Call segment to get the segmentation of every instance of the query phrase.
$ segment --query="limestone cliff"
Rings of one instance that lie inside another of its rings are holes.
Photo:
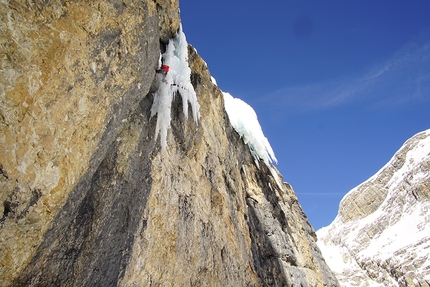
[[[292,189],[288,184],[280,184],[263,161],[257,166],[249,149],[231,126],[225,112],[222,92],[212,83],[206,65],[191,46],[188,50],[192,81],[200,106],[200,119],[197,124],[182,113],[181,97],[175,97],[172,108],[172,120],[165,151],[154,137],[156,117],[149,117],[154,95],[151,91],[159,58],[170,38],[176,35],[180,24],[178,2],[174,0],[54,1],[0,1],[1,30],[0,119],[0,197],[0,286],[337,286],[337,282],[325,263],[315,242],[315,234],[302,210]]]
[[[333,223],[317,232],[319,245],[330,266],[343,286],[430,286],[430,219],[430,129],[414,136],[406,142],[386,165],[372,177],[349,192],[341,202],[338,215]]]

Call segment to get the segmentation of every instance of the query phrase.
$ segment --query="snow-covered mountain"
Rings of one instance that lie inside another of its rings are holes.
[[[417,134],[411,138],[399,149],[388,163],[372,177],[349,192],[341,201],[338,214],[334,221],[328,226],[317,231],[318,244],[329,266],[335,273],[342,286],[430,286],[430,129]]]

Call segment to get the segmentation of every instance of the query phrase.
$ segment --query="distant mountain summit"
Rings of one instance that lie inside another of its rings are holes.
[[[350,191],[341,201],[338,214],[334,221],[328,226],[317,231],[318,244],[329,266],[335,273],[342,286],[430,286],[430,153],[430,129],[417,134],[408,140],[382,169],[366,181]]]

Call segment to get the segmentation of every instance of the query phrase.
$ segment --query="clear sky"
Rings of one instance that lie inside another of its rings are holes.
[[[284,180],[292,185],[307,216],[316,230],[331,223],[337,214],[339,202],[349,190],[366,180],[385,165],[406,140],[418,132],[430,128],[430,0],[350,0],[302,0],[298,1],[280,0],[236,0],[220,1],[180,0],[183,29],[189,43],[193,45],[205,61],[221,89],[245,101],[255,109],[264,132],[269,140],[278,160],[277,167],[284,176]]]

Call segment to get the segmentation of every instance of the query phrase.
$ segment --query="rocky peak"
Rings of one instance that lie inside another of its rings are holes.
[[[206,64],[192,47],[188,45],[188,63],[191,70],[190,79],[198,99],[200,118],[198,123],[185,117],[181,96],[174,96],[171,107],[171,120],[164,150],[155,138],[157,115],[150,117],[154,99],[153,86],[160,57],[170,39],[178,33],[180,22],[177,1],[97,1],[0,2],[2,55],[0,127],[2,131],[0,155],[0,181],[2,209],[0,213],[0,286],[323,286],[337,286],[337,281],[325,263],[315,242],[315,234],[300,206],[290,185],[280,183],[281,175],[262,161],[257,165],[251,152],[231,125],[225,111],[222,92],[212,81]]]
[[[319,245],[329,265],[333,269],[342,285],[349,286],[429,286],[430,278],[429,244],[430,240],[430,218],[429,214],[430,206],[430,129],[414,136],[406,142],[385,166],[372,177],[349,192],[341,202],[338,215],[333,223],[317,232]]]

